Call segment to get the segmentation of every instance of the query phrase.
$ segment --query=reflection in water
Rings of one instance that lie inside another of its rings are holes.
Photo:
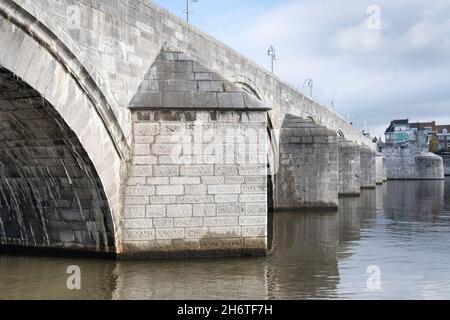
[[[450,240],[450,180],[444,181],[407,182],[393,181],[374,190],[364,190],[359,198],[341,198],[339,213],[319,213],[275,212],[273,222],[273,249],[266,258],[196,260],[157,261],[116,261],[8,256],[0,256],[0,299],[39,298],[80,299],[216,299],[349,298],[450,298]],[[69,265],[80,265],[82,272],[82,291],[71,291],[66,289],[66,270]],[[367,289],[367,266],[376,265],[381,268],[381,290],[371,291]]]
[[[269,298],[303,298],[332,296],[339,281],[336,252],[339,243],[338,234],[338,214],[334,212],[329,214],[316,213],[312,214],[292,213],[276,213],[274,223],[274,237],[273,250],[267,261],[267,277]]]

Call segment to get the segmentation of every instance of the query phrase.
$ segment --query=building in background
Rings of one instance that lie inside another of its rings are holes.
[[[437,150],[431,150],[436,153],[446,154],[450,154],[450,125],[437,125],[436,128]]]
[[[416,140],[418,135],[415,132],[420,132],[425,134],[427,138],[426,140],[426,144],[431,152],[435,153],[442,152],[446,152],[450,151],[450,125],[437,125],[435,121],[429,122],[418,122],[410,123],[408,119],[403,119],[399,120],[393,120],[385,132],[385,142],[391,144],[402,143]]]
[[[409,120],[407,119],[403,119],[401,120],[393,120],[388,128],[386,129],[385,134],[385,142],[388,143],[396,143],[408,141],[410,140],[410,133],[411,131],[409,125]]]
[[[378,151],[382,153],[387,159],[388,179],[421,179],[425,180],[432,179],[443,179],[444,175],[444,169],[443,156],[439,156],[435,154],[440,150],[449,146],[450,142],[446,133],[444,138],[443,132],[450,132],[450,126],[438,126],[435,121],[429,122],[420,122],[410,123],[408,119],[398,119],[391,122],[385,133],[385,143],[378,142]]]

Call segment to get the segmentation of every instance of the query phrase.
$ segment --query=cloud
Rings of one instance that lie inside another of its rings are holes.
[[[334,99],[337,111],[362,126],[365,121],[374,134],[379,135],[384,127],[394,118],[408,117],[414,120],[438,120],[450,123],[450,19],[448,15],[450,4],[449,0],[376,0],[318,0],[314,1],[298,0],[285,1],[253,0],[246,1],[230,0],[220,3],[220,10],[214,10],[218,2],[211,0],[203,0],[197,4],[198,10],[204,5],[210,10],[198,13],[203,17],[198,26],[265,67],[269,67],[268,46],[273,44],[277,50],[276,73],[301,90],[304,79],[313,78],[315,85],[314,98],[328,107]],[[381,9],[381,30],[367,29],[367,21],[371,16],[366,9],[374,4]]]
[[[364,22],[355,27],[351,27],[341,30],[333,37],[332,41],[333,45],[337,50],[346,51],[372,51],[381,48],[383,44],[384,39],[382,33],[378,30],[369,30]]]
[[[417,24],[412,26],[408,31],[407,35],[408,41],[411,47],[418,49],[429,49],[438,50],[446,53],[450,52],[450,19],[445,21],[437,23],[433,21],[423,21]]]

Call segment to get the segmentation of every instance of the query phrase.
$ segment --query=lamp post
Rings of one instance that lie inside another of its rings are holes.
[[[274,61],[277,59],[276,54],[275,48],[272,46],[270,46],[269,50],[268,48],[268,53],[267,53],[271,58],[271,72],[274,73]]]
[[[191,11],[189,6],[190,2],[199,2],[199,0],[186,0],[186,10],[184,12],[186,15],[186,21],[189,22],[189,15],[194,12],[192,11]]]
[[[309,87],[310,93],[310,98],[312,98],[313,94],[313,90],[314,84],[312,79],[308,79],[304,81],[303,88],[308,87]]]

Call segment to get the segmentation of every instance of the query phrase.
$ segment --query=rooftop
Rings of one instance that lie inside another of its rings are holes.
[[[396,125],[408,125],[409,123],[409,119],[402,119],[398,120],[392,120],[390,126],[386,129],[385,133],[387,133],[394,132],[395,130]]]
[[[447,133],[450,133],[450,125],[436,125],[436,131],[438,134],[443,133],[444,133],[445,128],[447,131]]]

